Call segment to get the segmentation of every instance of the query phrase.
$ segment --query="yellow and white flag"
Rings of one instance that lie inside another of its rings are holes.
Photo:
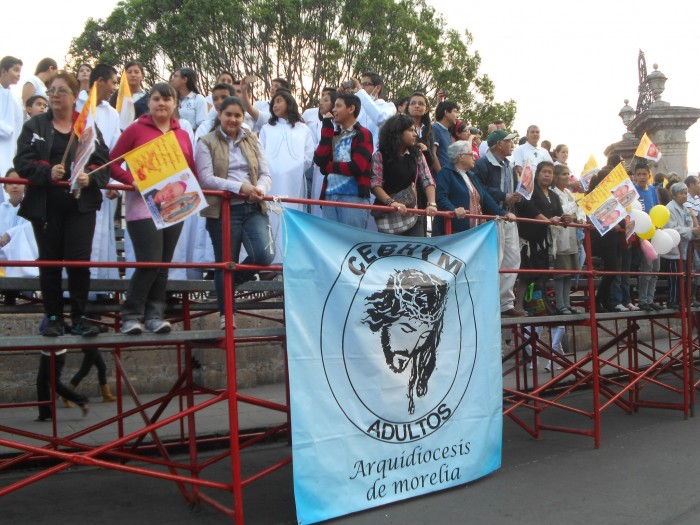
[[[126,71],[124,71],[121,76],[120,85],[117,97],[116,105],[116,109],[119,114],[120,120],[120,129],[123,130],[133,122],[135,118],[135,109],[131,91],[127,80]]]
[[[87,126],[88,114],[94,119],[97,103],[97,87],[94,82],[90,91],[88,98],[83,107],[79,115],[75,121],[73,127],[75,135],[79,137],[82,135]]]
[[[591,180],[595,174],[599,172],[598,164],[593,154],[592,153],[583,168],[582,173],[580,177],[580,181],[583,187],[584,191],[587,191]]]
[[[644,158],[658,162],[661,159],[662,155],[656,146],[652,143],[646,132],[641,139],[638,147],[634,156]]]

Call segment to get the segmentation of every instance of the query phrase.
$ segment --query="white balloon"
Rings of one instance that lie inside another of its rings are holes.
[[[666,254],[672,250],[674,246],[672,237],[668,232],[668,230],[657,229],[655,233],[650,242],[658,254],[662,255]]]
[[[681,239],[680,235],[678,231],[674,229],[664,229],[663,231],[670,235],[672,239],[674,247],[679,245],[681,240]]]
[[[635,209],[632,209],[629,213],[631,218],[635,223],[633,232],[637,234],[646,232],[650,230],[652,226],[652,221],[648,214],[643,211]]]
[[[636,199],[632,201],[631,205],[630,205],[632,210],[636,210],[643,211],[643,209],[642,205],[639,200]]]

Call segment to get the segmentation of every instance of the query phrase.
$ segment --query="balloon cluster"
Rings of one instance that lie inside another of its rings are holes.
[[[670,213],[667,207],[660,205],[655,206],[650,210],[648,214],[641,210],[641,205],[638,201],[634,201],[629,214],[634,223],[634,227],[633,231],[640,239],[640,247],[646,258],[650,261],[656,259],[659,255],[663,255],[668,253],[676,246],[680,243],[680,235],[675,229],[662,229],[668,222],[670,218]]]

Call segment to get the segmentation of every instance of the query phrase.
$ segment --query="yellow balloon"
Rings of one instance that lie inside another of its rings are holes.
[[[667,207],[660,205],[656,205],[649,211],[649,215],[651,219],[654,226],[658,228],[662,228],[666,225],[670,218],[670,213]]]
[[[656,231],[656,227],[652,224],[651,228],[647,231],[646,232],[637,234],[638,237],[642,239],[649,240],[653,237]]]

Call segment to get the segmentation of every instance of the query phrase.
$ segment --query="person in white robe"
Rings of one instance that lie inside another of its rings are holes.
[[[323,115],[331,113],[337,97],[337,92],[325,89],[322,93],[321,103],[319,108],[314,108],[312,113],[310,109],[304,112],[304,120],[311,133],[315,150],[317,148],[321,138],[322,120]],[[321,192],[325,176],[321,173],[319,165],[313,164],[312,169],[313,173],[311,183],[310,199],[320,200]],[[322,217],[322,210],[320,205],[311,205],[310,212],[314,215]]]
[[[281,89],[276,92],[272,105],[273,115],[260,132],[260,141],[267,160],[272,180],[270,195],[298,198],[306,198],[306,183],[305,172],[313,162],[314,142],[311,132],[307,126],[302,123],[297,104],[290,92]],[[271,208],[269,216],[276,249],[274,264],[279,264],[283,260],[285,249],[279,216]],[[303,204],[282,203],[284,207],[303,210]]]
[[[110,105],[108,101],[117,88],[117,72],[113,67],[105,64],[97,64],[90,74],[90,88],[96,83],[97,104],[94,117],[96,126],[100,131],[107,148],[111,151],[121,134],[118,112]],[[117,199],[120,195],[119,190],[103,189],[103,202],[101,207],[96,213],[96,222],[92,245],[91,260],[103,262],[117,262],[116,240],[114,222]],[[91,279],[120,279],[118,268],[90,267]],[[89,297],[93,301],[97,294],[92,291]]]
[[[4,176],[8,169],[12,167],[16,149],[16,144],[23,125],[23,110],[20,100],[11,90],[11,86],[19,82],[22,65],[22,60],[9,56],[4,56],[0,62],[0,176]],[[0,202],[5,200],[3,191],[0,191]]]

